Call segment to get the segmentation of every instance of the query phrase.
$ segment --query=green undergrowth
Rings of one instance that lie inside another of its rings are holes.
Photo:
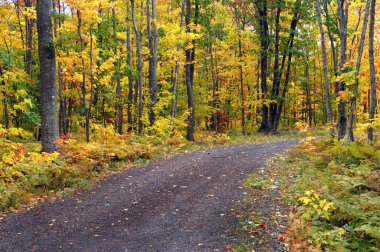
[[[299,147],[295,148],[285,156],[285,161],[278,160],[277,164],[287,172],[287,176],[294,175],[295,181],[288,186],[286,197],[295,206],[289,215],[289,225],[285,235],[290,251],[380,251],[380,142],[375,142],[371,144],[363,139],[352,143],[330,139],[326,139],[317,141],[309,139],[308,141],[303,141]]]
[[[13,128],[7,131],[0,127],[0,211],[5,212],[13,211],[24,208],[28,208],[45,200],[72,193],[81,188],[88,188],[97,180],[113,173],[146,163],[153,159],[163,158],[171,155],[219,146],[280,140],[303,137],[301,132],[286,132],[276,135],[265,135],[257,133],[241,136],[234,131],[227,134],[203,133],[197,133],[195,142],[187,142],[182,134],[154,130],[150,135],[139,136],[127,133],[121,136],[115,133],[113,127],[106,127],[94,125],[90,143],[86,143],[83,138],[84,132],[78,132],[67,137],[61,137],[59,143],[61,147],[59,152],[50,154],[41,153],[40,142],[32,140],[31,134],[21,129]],[[10,137],[9,141],[5,136]]]
[[[233,252],[240,252],[263,251],[274,252],[286,250],[285,246],[282,241],[286,240],[283,233],[286,229],[287,221],[287,214],[290,208],[289,204],[285,198],[285,185],[292,184],[291,175],[281,167],[281,163],[285,160],[284,155],[277,155],[266,162],[259,170],[252,174],[244,181],[243,185],[248,192],[244,198],[242,204],[243,208],[239,217],[236,232],[236,239],[235,244],[231,245],[228,249]]]

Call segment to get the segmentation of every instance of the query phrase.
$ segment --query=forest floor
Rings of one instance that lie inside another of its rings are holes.
[[[0,221],[0,251],[224,251],[239,243],[236,233],[240,215],[245,212],[243,200],[248,191],[242,185],[248,175],[260,171],[267,161],[277,154],[286,151],[298,143],[296,139],[283,141],[223,147],[198,151],[188,154],[181,154],[170,158],[153,161],[148,165],[114,174],[101,181],[91,190],[85,190],[71,196],[58,199],[52,203],[46,202],[26,212],[9,214]],[[268,191],[261,204],[257,204],[257,209],[250,209],[256,212],[267,212],[268,216],[273,216],[279,211],[289,212],[287,208],[277,209],[277,201],[272,201],[270,196],[273,192],[273,198],[278,198],[276,191]],[[276,236],[269,239],[265,239],[256,251],[260,251],[260,247],[279,252],[280,246]]]

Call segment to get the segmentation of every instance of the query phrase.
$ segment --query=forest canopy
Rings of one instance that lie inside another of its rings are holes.
[[[301,122],[313,126],[327,125],[336,131],[337,137],[353,140],[353,128],[362,126],[372,129],[368,123],[376,123],[376,93],[378,82],[374,73],[379,67],[379,24],[370,10],[375,11],[376,1],[352,0],[327,1],[279,0],[236,1],[198,0],[169,1],[165,0],[129,1],[108,1],[102,0],[80,1],[53,1],[47,8],[51,24],[51,42],[48,49],[53,50],[56,64],[53,68],[56,97],[57,123],[48,123],[50,128],[57,124],[60,135],[82,132],[88,142],[98,126],[113,125],[117,133],[134,132],[141,135],[164,131],[166,135],[185,134],[188,140],[194,140],[194,132],[214,131],[219,132],[239,131],[244,134],[248,131],[276,132],[281,128],[290,128]],[[38,132],[41,125],[41,105],[47,88],[43,88],[42,77],[38,51],[38,1],[27,0],[23,1],[2,1],[1,6],[1,28],[0,55],[2,128],[14,127]]]

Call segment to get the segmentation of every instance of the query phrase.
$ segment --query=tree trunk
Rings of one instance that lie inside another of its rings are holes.
[[[130,11],[128,1],[126,2],[127,16],[127,28],[126,32],[127,38],[126,37],[127,60],[127,64],[129,72],[128,81],[128,101],[127,106],[128,128],[128,132],[131,132],[133,128],[133,117],[132,113],[133,95],[133,83],[132,64],[131,60],[132,56],[131,41],[131,35],[129,19],[128,18],[130,14]]]
[[[356,62],[355,76],[354,95],[351,99],[350,110],[347,129],[347,141],[354,141],[353,127],[353,123],[355,114],[357,97],[358,97],[359,77],[360,70],[361,66],[361,62],[363,53],[365,39],[368,21],[369,12],[370,6],[370,1],[372,0],[367,0],[364,17],[362,31],[359,44],[357,61]]]
[[[86,124],[86,138],[87,142],[89,142],[90,134],[89,130],[90,130],[89,124],[90,126],[91,112],[92,106],[94,98],[94,84],[93,65],[93,26],[91,23],[90,28],[90,53],[89,57],[90,61],[90,97],[89,106],[85,108]]]
[[[334,36],[331,30],[330,23],[330,17],[329,13],[327,0],[324,0],[324,4],[323,5],[326,17],[326,23],[328,35],[330,42],[331,49],[333,62],[334,74],[336,76],[338,76],[338,63],[335,46],[334,40]],[[320,3],[319,1],[319,5],[320,7]]]
[[[188,101],[188,108],[189,112],[188,119],[188,123],[186,139],[189,141],[194,141],[195,114],[194,107],[194,96],[193,91],[194,71],[195,49],[195,42],[193,39],[191,48],[189,45],[185,51],[186,59],[186,64],[185,68],[186,72],[186,82]],[[190,26],[191,22],[191,0],[186,0],[186,12],[185,16],[186,32],[189,33],[192,31]],[[196,26],[197,22],[199,9],[198,0],[196,0],[195,5],[194,23]]]
[[[345,65],[347,61],[347,57],[346,53],[347,49],[347,33],[348,15],[348,11],[349,5],[347,0],[338,0],[339,25],[340,24],[339,31],[340,29],[340,48],[341,52],[340,59],[340,72],[339,70],[340,75],[347,72],[348,68]],[[340,99],[338,105],[338,139],[342,139],[345,135],[346,128],[347,124],[346,107],[346,102],[344,99]],[[343,80],[338,83],[338,95],[340,95],[346,91],[346,84]]]
[[[280,29],[280,18],[282,7],[282,0],[277,0],[277,7],[275,25],[275,50],[274,54],[275,56],[273,69],[274,73],[273,79],[273,83],[271,95],[272,95],[272,99],[275,98],[276,102],[271,104],[270,107],[270,122],[271,128],[273,126],[275,114],[277,109],[277,105],[279,93],[280,92],[279,87],[281,79],[282,71],[280,73],[279,56],[279,49],[280,35],[279,37]]]
[[[33,30],[34,20],[26,17],[25,19],[26,31],[26,45],[25,64],[25,70],[29,77],[32,78],[32,65],[33,61],[32,57],[33,39]],[[25,3],[25,7],[32,7],[32,3],[31,0],[26,0]]]
[[[267,75],[268,61],[269,36],[268,18],[267,7],[267,0],[259,0],[254,2],[258,11],[258,16],[260,39],[260,46],[261,48],[260,53],[261,61],[260,59],[261,73],[261,85],[262,97],[261,95],[262,101],[262,114],[263,112],[262,118],[261,125],[258,132],[267,132],[271,129],[268,120],[269,114],[268,116],[269,110],[268,106],[265,101],[268,97]]]
[[[218,115],[219,111],[218,104],[219,104],[218,97],[218,88],[219,84],[218,83],[217,66],[214,65],[214,61],[216,62],[216,60],[214,60],[214,56],[212,45],[211,45],[209,49],[210,53],[210,66],[211,70],[212,86],[212,106],[213,110],[212,115],[212,123],[211,128],[216,132],[219,130],[218,125]]]
[[[179,55],[176,61],[175,72],[175,76],[173,79],[173,90],[172,109],[172,114],[171,112],[172,120],[176,118],[178,103],[179,90],[180,76],[180,58]],[[181,0],[181,5],[180,24],[180,33],[182,33],[183,26],[184,20],[185,4],[185,0]],[[177,51],[179,52],[181,49],[181,43],[177,43]],[[174,126],[173,129],[174,131]]]
[[[138,115],[138,134],[141,135],[143,126],[142,124],[143,102],[143,92],[142,88],[143,84],[143,71],[142,53],[141,34],[137,26],[136,16],[135,11],[135,7],[134,0],[131,0],[132,20],[134,28],[136,40],[136,50],[138,61],[137,70],[139,75],[138,78],[137,82],[138,86],[138,100],[139,104]]]
[[[243,65],[242,67],[243,62],[242,58],[243,56],[242,47],[241,34],[239,29],[239,38],[238,42],[239,54],[239,60],[240,58],[239,64],[240,82],[240,87],[241,105],[241,114],[242,120],[241,124],[242,128],[242,134],[244,135],[246,134],[245,123],[245,92],[244,88],[243,69]]]
[[[316,0],[316,10],[318,18],[318,23],[321,39],[322,54],[323,68],[324,83],[325,93],[325,98],[326,117],[327,121],[331,126],[332,122],[331,102],[330,99],[329,81],[328,78],[328,67],[326,51],[325,39],[325,35],[323,27],[321,13],[320,0]]]
[[[59,135],[59,131],[57,111],[56,82],[56,69],[55,52],[53,39],[51,18],[52,6],[52,2],[47,0],[37,0],[37,22],[39,58],[40,62],[40,74],[39,76],[41,88],[41,115],[42,151],[50,153],[59,149],[57,142]]]
[[[67,136],[68,134],[68,126],[66,112],[66,100],[63,94],[63,86],[62,67],[62,63],[58,62],[58,80],[59,86],[58,84],[59,90],[58,89],[59,97],[59,133],[64,135]],[[54,34],[56,39],[58,39],[58,36],[57,27],[61,28],[61,19],[59,15],[61,14],[60,1],[58,0],[56,8],[54,14]],[[58,18],[57,15],[57,9],[58,11]]]
[[[118,120],[117,129],[119,134],[123,134],[123,105],[122,92],[120,76],[120,59],[117,52],[117,26],[116,13],[115,8],[112,8],[113,29],[114,50],[114,57],[116,58],[115,67],[116,82],[117,84],[116,89],[116,93],[117,99],[116,106],[118,109],[117,111],[118,115]]]
[[[4,90],[3,92],[3,104],[4,116],[4,120],[5,128],[8,129],[9,129],[9,114],[8,110],[7,95]],[[4,76],[3,75],[3,70],[1,64],[0,66],[0,77]],[[5,86],[5,82],[3,79],[0,84],[1,86]]]
[[[152,4],[150,7],[150,0],[147,0],[147,21],[148,29],[147,27],[148,36],[148,40],[150,52],[149,61],[149,85],[151,104],[149,110],[149,120],[151,125],[153,125],[155,121],[155,115],[154,108],[156,104],[157,100],[157,67],[158,45],[158,39],[156,13],[156,1],[152,0]]]
[[[312,126],[312,112],[311,93],[311,85],[310,81],[309,64],[309,56],[307,52],[305,71],[306,87],[306,98],[307,116],[308,122],[310,129]]]
[[[377,98],[376,79],[375,64],[374,55],[374,40],[375,28],[374,30],[375,24],[376,4],[376,0],[371,0],[370,20],[369,29],[369,52],[370,74],[371,86],[370,93],[371,95],[369,111],[369,121],[372,123],[375,117],[376,110],[377,104]],[[372,141],[374,140],[373,129],[372,124],[368,129],[368,138],[371,142]]]
[[[286,95],[287,94],[288,84],[290,76],[291,64],[293,52],[292,52],[294,44],[294,40],[296,29],[299,19],[299,13],[302,1],[301,0],[297,0],[295,4],[295,7],[294,16],[291,22],[290,29],[290,33],[287,44],[287,48],[285,48],[285,52],[283,56],[282,64],[281,69],[278,76],[279,80],[280,81],[282,77],[283,68],[284,68],[285,59],[288,55],[287,69],[285,77],[284,88],[283,86],[282,94],[279,100],[274,117],[273,121],[273,125],[271,127],[272,132],[275,133],[278,131],[283,104],[284,104]]]

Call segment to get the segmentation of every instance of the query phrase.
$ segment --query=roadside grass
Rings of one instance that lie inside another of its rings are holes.
[[[371,144],[363,139],[359,139],[355,142],[348,143],[327,138],[320,140],[316,140],[310,137],[302,141],[300,146],[294,148],[289,153],[276,157],[265,166],[264,170],[272,176],[272,180],[280,184],[281,201],[290,207],[283,209],[287,216],[287,225],[283,228],[279,228],[277,238],[272,240],[273,244],[283,243],[283,250],[301,251],[380,251],[380,142],[375,142]],[[257,191],[262,191],[263,180],[272,181],[261,174],[255,174],[244,183],[254,191],[248,197],[251,201],[256,198],[255,202],[263,198],[257,199]],[[254,236],[246,240],[247,234],[251,236],[252,232],[249,228],[245,233],[245,245],[236,246],[235,251],[251,251],[246,248],[255,249],[255,246],[251,246],[256,240]],[[241,219],[241,223],[247,222],[247,217]],[[263,195],[271,193],[267,189]]]
[[[163,158],[178,154],[219,146],[246,144],[269,141],[278,141],[288,139],[300,138],[305,135],[297,131],[288,131],[275,135],[266,135],[258,133],[253,133],[242,136],[235,132],[230,132],[226,134],[204,133],[197,133],[195,142],[187,142],[182,134],[176,132],[170,137],[170,132],[158,133],[141,136],[131,134],[117,135],[112,127],[95,126],[94,132],[91,136],[91,143],[86,143],[83,138],[84,132],[78,132],[68,137],[62,137],[59,142],[61,147],[59,153],[41,153],[40,142],[33,140],[31,134],[20,129],[12,129],[8,134],[10,141],[0,135],[0,210],[4,213],[30,208],[41,202],[74,193],[78,190],[84,188],[90,188],[94,182],[105,177],[110,174],[145,164],[153,159]]]

